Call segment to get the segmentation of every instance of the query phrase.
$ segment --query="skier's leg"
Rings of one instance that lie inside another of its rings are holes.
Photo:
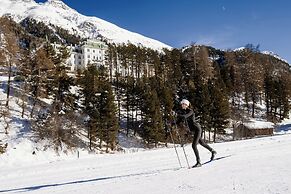
[[[211,152],[214,150],[207,144],[203,141],[202,136],[202,129],[200,125],[201,124],[195,123],[194,124],[195,128],[196,126],[196,131],[198,131],[200,135],[199,136],[198,143],[207,149]]]
[[[204,142],[202,138],[200,138],[199,141],[200,144],[211,152],[211,156],[210,160],[212,161],[215,157],[215,154],[216,156],[217,152],[207,144]]]
[[[192,144],[192,148],[195,154],[196,159],[197,163],[200,163],[200,159],[199,152],[197,146],[199,142],[200,137],[200,133],[199,131],[195,131]]]
[[[196,123],[195,122],[195,127],[200,130],[197,131],[200,131],[200,136],[198,141],[200,144],[201,145],[207,149],[211,152],[211,156],[210,160],[213,160],[216,154],[217,154],[216,151],[207,144],[206,144],[202,138],[202,130],[200,124]]]
[[[203,146],[203,147],[207,149],[211,152],[214,151],[208,144],[207,145],[201,137],[199,140],[199,144]]]

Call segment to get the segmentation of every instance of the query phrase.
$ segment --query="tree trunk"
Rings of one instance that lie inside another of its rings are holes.
[[[254,119],[255,115],[255,105],[256,101],[255,103],[255,97],[253,93],[252,102],[252,116]]]
[[[11,62],[9,62],[9,66],[8,77],[7,88],[7,92],[6,107],[10,106],[9,105],[9,100],[10,92],[11,78],[12,70],[12,66]]]
[[[215,127],[214,131],[213,142],[216,142],[217,130]]]
[[[36,100],[37,98],[35,96],[34,101],[31,109],[30,116],[32,119],[34,111],[36,104]]]

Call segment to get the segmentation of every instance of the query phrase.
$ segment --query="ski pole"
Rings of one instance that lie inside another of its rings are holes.
[[[173,143],[176,154],[180,167],[182,168],[181,162],[179,157],[175,143],[173,138],[172,133],[173,132],[169,131],[172,142]]]
[[[187,164],[188,168],[190,168],[190,167],[187,155],[185,150],[184,145],[182,141],[181,137],[178,131],[178,128],[176,123],[176,119],[174,117],[174,122],[178,136],[179,141],[180,141],[183,151]]]

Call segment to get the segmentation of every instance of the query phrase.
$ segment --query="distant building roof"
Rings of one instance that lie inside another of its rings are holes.
[[[90,39],[86,40],[85,42],[83,42],[82,46],[86,47],[87,48],[94,48],[103,49],[107,49],[107,47],[108,47],[106,43],[98,39]]]
[[[248,128],[253,129],[261,129],[274,128],[274,124],[272,122],[262,121],[252,121],[243,123],[242,124]]]

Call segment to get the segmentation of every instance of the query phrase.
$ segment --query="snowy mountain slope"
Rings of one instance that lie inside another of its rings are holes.
[[[257,193],[272,194],[276,193],[285,194],[289,194],[291,189],[290,183],[291,179],[291,170],[289,167],[291,160],[291,134],[225,143],[213,144],[212,146],[218,151],[217,160],[211,163],[206,164],[200,168],[194,169],[177,169],[178,165],[177,159],[173,148],[169,148],[126,154],[82,156],[78,159],[77,158],[54,162],[36,163],[24,164],[19,161],[15,165],[3,164],[0,159],[1,182],[0,193],[17,193],[19,192],[43,194],[50,193],[95,193],[126,194],[130,193],[149,194],[172,194],[181,193],[186,194],[201,193],[205,194],[222,193],[232,193],[236,194]],[[205,149],[199,147],[201,155],[202,161],[205,162],[209,159],[210,155]],[[185,148],[192,165],[194,162],[194,155],[190,145]],[[183,156],[181,148],[178,149],[183,164],[186,165]]]
[[[0,5],[0,16],[5,15],[10,15],[18,22],[28,17],[32,18],[38,21],[41,21],[47,24],[52,24],[58,26],[67,30],[73,34],[79,35],[82,37],[96,37],[100,35],[104,37],[110,41],[116,43],[131,43],[137,45],[141,45],[157,50],[161,50],[162,48],[166,48],[170,49],[171,47],[154,39],[148,38],[137,33],[131,32],[99,18],[95,17],[91,17],[85,16],[79,13],[75,10],[69,7],[60,0],[49,0],[44,3],[37,3],[32,0],[1,0]]]

